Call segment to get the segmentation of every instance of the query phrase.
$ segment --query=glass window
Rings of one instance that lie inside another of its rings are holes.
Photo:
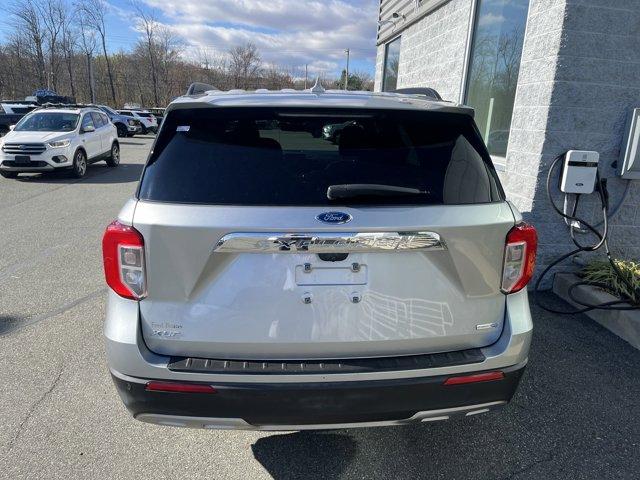
[[[96,128],[100,128],[105,125],[102,118],[100,114],[96,112],[92,112],[91,114],[93,119],[94,124]]]
[[[79,115],[70,113],[52,113],[38,112],[23,117],[13,130],[18,131],[35,131],[58,132],[66,132],[74,130],[77,126]]]
[[[529,0],[498,1],[488,0],[479,0],[471,53],[465,102],[476,110],[476,122],[492,156],[505,157],[506,154],[521,57]]]
[[[428,205],[483,203],[501,200],[501,195],[493,169],[470,116],[456,113],[409,111],[331,109],[240,108],[230,109],[218,108],[174,110],[165,117],[163,127],[143,175],[139,190],[139,199],[166,202],[205,204],[259,205]],[[328,199],[329,186],[361,185],[390,187],[393,193],[362,191],[343,199]]]
[[[83,118],[82,121],[81,128],[84,129],[89,126],[94,127],[95,130],[95,126],[93,121],[92,116],[90,113],[86,113]]]
[[[398,70],[400,57],[401,37],[399,37],[386,45],[385,50],[385,55],[383,77],[383,83],[382,87],[383,91],[392,91],[397,88]]]

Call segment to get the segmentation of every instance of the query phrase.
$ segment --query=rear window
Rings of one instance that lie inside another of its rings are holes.
[[[173,110],[165,117],[163,126],[145,169],[137,195],[142,200],[179,203],[234,205],[343,205],[360,204],[383,205],[428,205],[484,203],[503,200],[503,195],[486,150],[471,118],[463,114],[436,112],[377,110],[308,110],[277,108],[206,108]],[[389,186],[395,189],[393,194],[366,193],[336,200],[328,199],[329,186],[346,185]],[[411,193],[402,193],[402,188],[411,189]]]
[[[152,114],[148,112],[136,112],[137,115],[141,117],[147,117],[145,118],[151,117]]]

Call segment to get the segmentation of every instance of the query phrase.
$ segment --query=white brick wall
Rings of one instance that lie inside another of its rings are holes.
[[[627,184],[618,179],[612,164],[618,160],[626,120],[632,109],[640,106],[640,0],[618,0],[614,2],[602,2],[595,0],[531,0],[530,9],[515,106],[504,183],[508,196],[539,230],[541,265],[560,252],[567,251],[573,246],[563,221],[549,207],[544,184],[550,162],[558,155],[570,149],[597,150],[601,156],[601,172],[608,180],[612,206],[617,205]],[[625,257],[640,257],[640,185],[635,181],[630,187],[624,206],[612,220],[611,243],[615,254]],[[600,221],[601,217],[595,195],[585,199],[584,220]]]
[[[400,32],[402,37],[399,71],[398,87],[418,87],[422,86],[435,88],[445,100],[459,101],[465,56],[465,47],[467,39],[472,2],[468,0],[451,0],[428,14],[419,21]],[[382,72],[384,60],[384,44],[378,47],[375,88],[378,92],[382,87]]]
[[[612,207],[619,202],[627,184],[617,178],[612,164],[618,160],[626,120],[632,109],[640,106],[640,0],[531,0],[505,170],[500,176],[508,196],[540,232],[540,265],[546,264],[558,253],[569,250],[572,246],[566,225],[551,209],[546,197],[545,182],[549,165],[556,156],[570,149],[597,150],[601,156],[601,173],[608,178]],[[428,86],[436,88],[445,99],[459,100],[472,0],[451,0],[403,31],[399,71],[399,87]],[[612,220],[611,244],[616,255],[640,259],[640,181],[634,181],[629,187],[624,205]],[[599,221],[599,208],[595,195],[584,199],[582,212],[585,220]],[[376,68],[376,90],[380,90],[384,56],[384,45],[379,45]]]

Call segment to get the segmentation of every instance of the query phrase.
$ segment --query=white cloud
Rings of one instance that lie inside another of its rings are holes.
[[[259,49],[265,62],[300,69],[307,63],[311,73],[336,73],[344,62],[344,48],[351,48],[353,60],[364,60],[372,66],[375,60],[375,40],[378,2],[374,0],[361,0],[350,2],[338,0],[319,1],[315,0],[218,0],[214,2],[203,0],[144,0],[147,4],[162,13],[163,23],[169,26],[190,45],[190,49],[205,48],[211,52],[222,54],[236,45],[252,41]]]
[[[480,26],[488,26],[501,23],[506,21],[505,15],[490,13],[481,14],[479,21]]]

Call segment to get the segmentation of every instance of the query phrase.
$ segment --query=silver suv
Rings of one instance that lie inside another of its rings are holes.
[[[105,331],[110,372],[123,401],[135,418],[148,422],[182,427],[281,430],[383,425],[433,421],[486,412],[507,403],[515,392],[527,361],[532,325],[526,288],[535,264],[536,232],[506,199],[469,108],[417,95],[331,91],[316,88],[306,91],[207,92],[178,98],[169,106],[135,195],[105,232],[103,243],[106,279],[110,289]],[[338,140],[322,134],[331,125],[343,125]]]

